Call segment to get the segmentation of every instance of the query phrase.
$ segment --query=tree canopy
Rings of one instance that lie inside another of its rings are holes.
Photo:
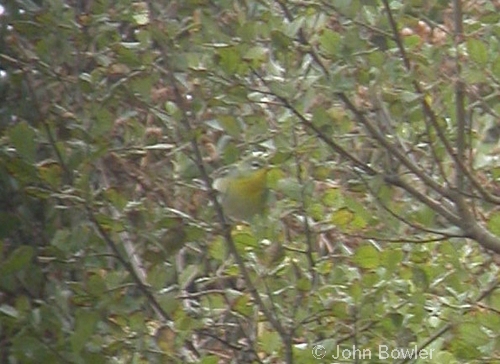
[[[500,3],[496,1],[414,1],[380,0],[242,1],[16,0],[0,5],[0,363],[317,363],[340,354],[340,362],[486,363],[500,360],[500,199],[498,158],[500,131]],[[227,219],[212,184],[218,170],[255,153],[266,154],[270,165],[266,180],[270,191],[269,212],[247,224]]]

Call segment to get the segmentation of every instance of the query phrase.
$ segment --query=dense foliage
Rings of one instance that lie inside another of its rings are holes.
[[[408,362],[402,350],[421,350],[418,363],[479,363],[500,361],[500,235],[498,141],[500,134],[500,4],[495,1],[398,1],[394,0],[228,1],[109,1],[18,0],[3,4],[0,22],[0,363],[116,363],[215,362],[318,363],[317,357],[344,351],[343,362]],[[211,187],[213,171],[255,152],[268,153],[272,167],[267,176],[272,196],[268,215],[249,224],[228,222]]]

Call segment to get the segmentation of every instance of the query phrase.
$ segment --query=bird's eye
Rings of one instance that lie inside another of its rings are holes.
[[[251,164],[252,168],[254,169],[258,169],[262,166],[261,165],[260,161],[256,160],[254,161],[252,161]]]

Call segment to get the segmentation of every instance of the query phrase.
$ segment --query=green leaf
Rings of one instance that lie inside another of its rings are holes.
[[[135,93],[139,94],[142,98],[147,99],[149,98],[153,85],[156,80],[152,76],[148,76],[144,74],[139,75],[141,76],[135,77],[129,82],[130,89]]]
[[[20,223],[19,218],[15,216],[11,212],[1,211],[0,212],[0,238],[4,238],[9,236],[16,228]],[[1,272],[1,267],[0,270]]]
[[[492,71],[495,78],[499,79],[500,77],[500,56],[493,61],[492,69],[490,70]]]
[[[470,58],[481,66],[487,65],[488,60],[488,49],[486,45],[480,40],[472,38],[469,38],[466,42],[467,50]]]
[[[92,107],[92,111],[95,121],[93,124],[93,129],[95,134],[100,135],[104,134],[109,132],[113,125],[114,118],[111,112],[107,109],[103,107]]]
[[[297,290],[305,292],[309,292],[312,286],[311,280],[310,279],[305,277],[301,277],[298,281],[297,279],[296,286]]]
[[[129,314],[128,320],[130,329],[136,332],[144,332],[146,328],[145,321],[144,313],[141,311],[137,311],[130,315]]]
[[[256,65],[262,62],[267,58],[267,53],[268,55],[269,51],[267,47],[252,47],[246,52],[242,58],[247,61],[251,61]],[[257,64],[254,63],[256,62]]]
[[[222,237],[218,237],[218,238],[211,242],[210,243],[208,247],[209,256],[213,259],[221,261],[224,261],[228,255],[227,250],[226,242],[225,241]]]
[[[295,178],[283,178],[277,181],[277,190],[283,193],[288,197],[294,200],[299,201],[301,200],[302,192],[302,187]]]
[[[192,282],[199,270],[198,266],[194,265],[188,265],[190,266],[184,268],[180,274],[179,281],[179,283],[182,287],[187,286],[188,283]]]
[[[177,329],[181,331],[185,331],[187,332],[194,329],[201,327],[202,327],[202,322],[193,317],[188,316],[186,313],[177,311],[177,316],[175,320],[176,328]]]
[[[405,48],[412,49],[419,47],[422,43],[422,40],[420,36],[418,35],[412,35],[403,38]]]
[[[349,287],[349,292],[355,302],[359,302],[362,299],[363,295],[363,288],[360,281],[359,280],[355,280]]]
[[[429,285],[429,279],[427,274],[424,270],[417,267],[412,267],[412,282],[418,287],[423,290],[427,289]]]
[[[92,295],[96,297],[101,297],[102,295],[106,290],[106,284],[103,278],[98,274],[100,273],[93,273],[88,280],[87,284],[88,292]]]
[[[486,82],[487,80],[484,70],[480,69],[466,69],[468,70],[464,70],[463,75],[465,82],[470,83],[475,83]]]
[[[22,122],[17,124],[8,131],[8,135],[13,145],[16,149],[17,153],[25,160],[29,163],[33,163],[35,161],[36,151],[37,144],[35,138],[36,135],[34,130],[25,122]]]
[[[22,245],[11,253],[2,263],[0,266],[0,276],[4,276],[27,268],[34,255],[34,251],[32,247],[24,245]]]
[[[5,166],[9,172],[14,177],[20,182],[24,184],[28,184],[32,183],[37,180],[38,177],[36,167],[32,164],[28,162],[21,158],[14,158],[7,160]]]
[[[497,312],[485,311],[480,311],[476,313],[477,322],[481,325],[493,331],[498,331],[500,328],[500,316]]]
[[[104,230],[117,232],[121,232],[125,230],[124,222],[113,218],[112,216],[99,213],[95,215],[95,219],[101,226]]]
[[[384,251],[381,255],[382,259],[382,263],[385,268],[390,272],[394,272],[401,263],[404,255],[401,249],[389,249]]]
[[[123,42],[116,46],[115,50],[117,57],[117,61],[129,67],[133,68],[140,67],[142,64],[141,60],[138,56],[137,50],[139,50],[134,48],[139,48],[139,43],[129,43]]]
[[[345,230],[350,226],[354,219],[354,215],[352,211],[350,209],[346,208],[341,208],[331,213],[330,220],[330,222],[339,228],[343,230]]]
[[[241,252],[243,252],[249,248],[257,248],[259,244],[258,240],[252,232],[248,228],[244,228],[241,230],[233,230],[232,234],[234,242],[237,248]]]
[[[490,297],[490,303],[492,307],[495,311],[500,311],[500,290],[496,290]]]
[[[147,280],[150,285],[155,289],[159,289],[163,288],[168,276],[168,270],[163,268],[161,265],[156,265],[152,267],[148,273]]]
[[[272,30],[271,33],[271,41],[274,47],[278,48],[279,49],[285,49],[285,50],[293,44],[291,39],[285,34],[281,31],[277,30]]]
[[[460,325],[459,330],[459,338],[467,345],[474,347],[479,347],[487,344],[490,340],[489,336],[485,333],[481,327],[478,322],[465,322]]]
[[[280,349],[282,344],[280,337],[278,333],[274,331],[265,331],[264,333],[260,335],[259,340],[260,347],[261,347],[263,351],[269,354],[277,353]]]
[[[240,138],[242,133],[242,127],[241,125],[236,118],[232,115],[220,115],[218,118],[218,124],[224,132],[225,132],[235,138]]]
[[[316,107],[313,112],[313,118],[312,120],[314,125],[320,128],[326,124],[331,124],[332,120],[329,113],[322,107]]]
[[[234,47],[228,47],[226,48],[222,48],[218,50],[217,54],[219,58],[219,64],[221,69],[227,74],[232,74],[236,73],[241,63],[240,55]]]
[[[220,358],[218,357],[220,356],[212,355],[206,355],[208,356],[204,356],[200,361],[200,364],[215,364],[219,363]]]
[[[240,295],[231,302],[233,302],[232,306],[235,311],[242,315],[246,317],[251,317],[253,312],[254,312],[254,307],[251,303],[250,296],[247,294],[243,295]]]
[[[61,180],[62,170],[61,166],[55,162],[46,162],[38,165],[38,169],[39,175],[43,181],[50,185],[51,187],[56,188],[59,186]]]
[[[491,215],[487,223],[487,226],[491,233],[496,234],[494,235],[500,236],[500,213],[495,213]]]
[[[90,311],[86,309],[80,309],[76,312],[75,319],[75,328],[73,333],[70,339],[71,347],[74,353],[79,353],[87,343],[88,340],[94,332],[96,325],[99,320],[99,316],[98,312],[94,311]]]
[[[343,200],[341,192],[339,188],[329,188],[329,189],[325,191],[324,195],[322,197],[322,202],[325,206],[332,207],[339,207],[343,204]]]
[[[356,264],[362,268],[369,269],[377,268],[380,264],[380,252],[371,245],[364,245],[356,250],[353,260]]]
[[[177,298],[177,294],[174,292],[168,292],[170,293],[166,293],[159,295],[158,300],[158,302],[163,310],[168,314],[171,314],[178,310],[181,303],[179,299]]]
[[[340,34],[328,29],[326,29],[320,37],[320,45],[322,50],[331,56],[338,56],[340,52],[341,46],[341,38]]]
[[[3,304],[1,305],[0,306],[0,313],[10,317],[16,319],[19,317],[19,312],[13,307],[9,305]]]

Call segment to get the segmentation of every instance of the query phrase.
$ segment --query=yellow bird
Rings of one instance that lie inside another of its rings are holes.
[[[255,156],[251,156],[228,168],[225,175],[214,180],[214,188],[222,194],[220,201],[225,214],[229,217],[235,220],[250,222],[255,215],[262,214],[266,211],[268,198],[267,179],[268,166],[265,159]]]

